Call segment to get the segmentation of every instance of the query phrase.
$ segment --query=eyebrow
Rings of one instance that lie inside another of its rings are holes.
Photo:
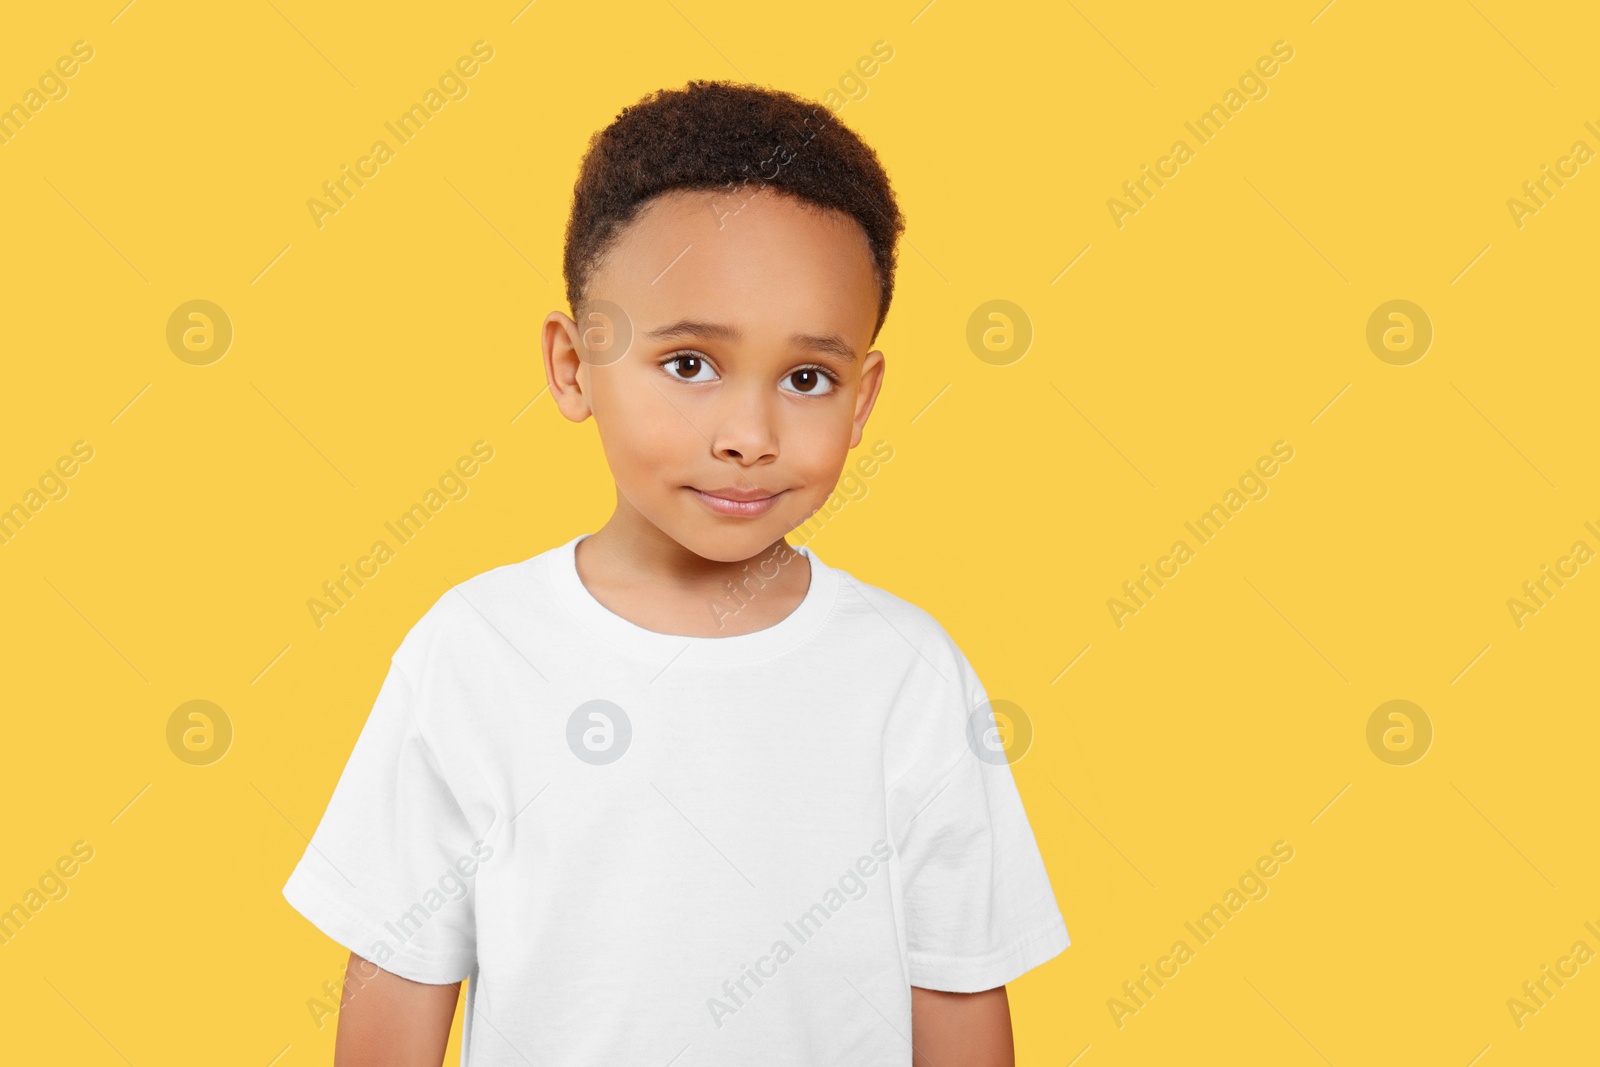
[[[652,341],[675,341],[691,339],[717,340],[735,344],[742,339],[741,331],[730,325],[688,319],[684,319],[646,332],[643,336]],[[845,340],[836,334],[816,335],[796,332],[789,339],[792,346],[835,356],[845,362],[854,362],[857,354]]]

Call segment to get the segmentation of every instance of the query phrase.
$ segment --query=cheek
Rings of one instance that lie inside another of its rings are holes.
[[[830,427],[825,431],[820,428],[790,443],[786,450],[789,470],[794,481],[801,483],[804,488],[795,494],[803,499],[803,510],[808,514],[822,507],[836,492],[840,476],[848,455],[848,434],[842,435],[835,429]]]
[[[790,459],[807,484],[817,483],[815,487],[825,494],[832,493],[849,452],[850,422],[848,410],[841,405],[838,411],[831,412],[828,418],[809,419],[794,428],[786,444]]]
[[[667,473],[679,468],[686,449],[696,441],[703,442],[686,417],[648,384],[637,381],[603,381],[597,375],[594,401],[595,418],[609,466],[618,480],[644,489]]]

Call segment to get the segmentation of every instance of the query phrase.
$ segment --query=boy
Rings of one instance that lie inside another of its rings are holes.
[[[335,1052],[338,1065],[440,1065],[462,980],[469,978],[463,1065],[909,1065],[996,1067],[1014,1062],[1004,984],[1061,952],[1070,943],[977,675],[932,616],[783,540],[830,497],[883,384],[885,357],[871,348],[888,312],[902,218],[876,154],[825,111],[786,93],[715,81],[647,96],[592,140],[577,183],[564,260],[571,317],[553,312],[543,323],[544,364],[555,405],[574,423],[593,415],[617,490],[615,513],[599,531],[473,577],[445,593],[404,637],[313,840],[283,890],[289,902],[351,953]]]

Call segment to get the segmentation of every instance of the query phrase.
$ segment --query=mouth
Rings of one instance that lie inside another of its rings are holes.
[[[786,490],[772,493],[761,490],[739,489],[719,489],[709,492],[687,486],[708,508],[717,514],[740,517],[750,517],[760,515],[771,509]]]

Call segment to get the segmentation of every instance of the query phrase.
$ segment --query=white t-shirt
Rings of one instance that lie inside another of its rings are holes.
[[[647,630],[606,609],[583,586],[574,563],[578,537],[544,553],[479,574],[446,592],[404,637],[310,845],[282,890],[288,902],[337,943],[403,977],[430,984],[469,980],[462,1051],[464,1067],[911,1064],[910,986],[967,993],[1001,986],[1060,953],[1070,940],[1004,754],[994,752],[986,693],[964,655],[929,613],[824,563],[808,547],[810,585],[800,606],[771,628],[725,637],[682,637]],[[744,597],[760,596],[757,576],[746,581]]]

